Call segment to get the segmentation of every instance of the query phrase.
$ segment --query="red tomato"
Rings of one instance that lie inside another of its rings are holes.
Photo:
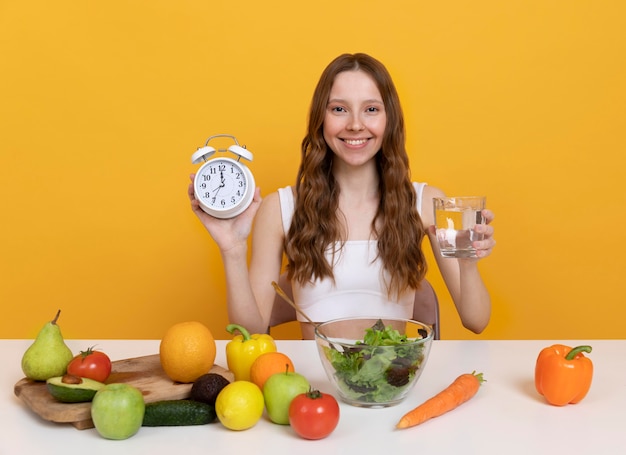
[[[311,390],[311,391],[297,395],[292,401],[289,408],[289,422],[294,431],[302,438],[312,440],[324,438],[334,431],[339,421],[340,413],[338,402],[332,395],[323,393],[317,390]]]
[[[67,368],[67,373],[75,376],[92,379],[103,383],[110,375],[112,366],[110,358],[104,353],[100,351],[94,351],[93,348],[89,348],[85,351],[82,351],[71,360]]]

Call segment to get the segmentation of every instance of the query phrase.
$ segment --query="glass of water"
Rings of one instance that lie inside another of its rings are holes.
[[[475,232],[474,227],[478,224],[485,224],[481,211],[485,208],[486,196],[467,196],[465,197],[450,197],[434,198],[434,208],[437,240],[443,257],[456,258],[469,258],[476,257],[476,250],[472,246],[472,242],[484,239],[484,234]]]

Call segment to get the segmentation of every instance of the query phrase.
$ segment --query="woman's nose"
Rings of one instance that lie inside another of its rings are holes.
[[[359,131],[364,129],[364,125],[359,115],[352,115],[348,123],[347,128],[349,130],[355,131]]]

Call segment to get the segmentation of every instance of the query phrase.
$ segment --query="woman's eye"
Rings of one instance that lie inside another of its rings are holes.
[[[378,112],[379,109],[376,107],[369,107],[368,109],[367,107],[367,112]]]
[[[345,110],[344,108],[339,106],[336,106],[331,108],[331,111],[336,112],[345,112]]]

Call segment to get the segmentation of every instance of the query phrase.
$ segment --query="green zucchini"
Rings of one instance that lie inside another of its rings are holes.
[[[142,425],[147,427],[160,426],[178,426],[201,425],[212,423],[216,420],[216,414],[214,406],[209,404],[192,400],[165,400],[150,403],[146,403],[144,416]]]

